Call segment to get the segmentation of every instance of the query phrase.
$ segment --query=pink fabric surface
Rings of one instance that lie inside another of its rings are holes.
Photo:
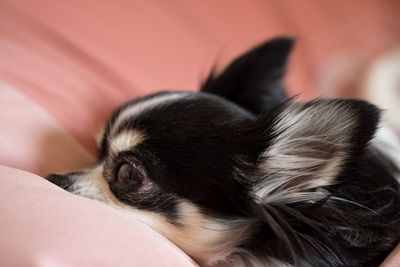
[[[389,256],[381,265],[380,267],[396,267],[400,266],[400,243],[396,248]]]
[[[185,267],[195,266],[189,257],[167,240],[149,227],[126,214],[98,202],[70,194],[62,190],[38,176],[22,171],[0,166],[0,194],[2,198],[0,205],[0,252],[1,266],[25,266],[56,267],[79,266],[113,266],[145,266],[154,267],[158,266]]]
[[[94,156],[91,154],[74,139],[71,136],[59,122],[58,122],[41,107],[19,91],[16,87],[0,81],[0,119],[2,126],[0,129],[0,164],[25,170],[41,175],[46,175],[52,172],[62,171],[86,167],[94,161]]]

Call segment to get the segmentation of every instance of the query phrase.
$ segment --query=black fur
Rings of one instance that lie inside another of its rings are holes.
[[[281,83],[288,55],[294,42],[289,38],[279,38],[261,45],[236,60],[219,75],[212,74],[203,85],[201,93],[189,93],[180,99],[164,103],[142,111],[126,119],[114,130],[116,119],[125,109],[151,99],[170,94],[166,92],[149,96],[126,103],[112,115],[100,145],[98,164],[103,164],[104,174],[111,190],[120,201],[137,208],[162,214],[173,224],[179,225],[181,216],[179,206],[180,200],[187,200],[196,205],[202,213],[213,218],[226,220],[243,219],[251,225],[252,231],[237,247],[242,250],[234,250],[232,255],[242,259],[246,264],[255,258],[267,264],[271,259],[297,266],[341,266],[346,267],[377,266],[400,241],[400,201],[399,186],[392,175],[397,169],[369,145],[379,121],[379,109],[361,100],[318,100],[302,104],[296,112],[304,112],[317,106],[331,105],[333,113],[339,108],[343,117],[351,117],[351,122],[341,126],[341,118],[336,117],[332,122],[342,136],[340,143],[331,143],[323,137],[326,133],[318,133],[304,143],[308,150],[298,156],[312,157],[319,156],[328,163],[339,155],[343,157],[343,162],[331,183],[317,188],[299,189],[312,194],[324,192],[324,196],[316,201],[295,201],[288,203],[262,201],[255,195],[254,187],[277,174],[268,173],[268,153],[280,136],[294,124],[277,129],[284,113],[293,105],[293,101],[286,98]],[[121,163],[133,164],[145,170],[145,177],[150,189],[145,190],[137,186],[126,186],[115,179],[115,174]],[[112,137],[129,130],[139,132],[146,137],[139,145],[111,157],[109,141]],[[306,173],[280,185],[276,190],[295,187],[308,179],[314,179],[313,174]],[[323,120],[327,114],[322,114],[310,123]],[[318,168],[310,168],[309,172],[319,172]]]
[[[292,38],[285,37],[283,38],[278,38],[260,45],[234,61],[218,76],[213,71],[201,87],[201,91],[215,94],[227,99],[252,112],[257,115],[267,108],[272,107],[286,100],[286,94],[283,88],[282,82],[285,72],[287,59],[294,43]]]

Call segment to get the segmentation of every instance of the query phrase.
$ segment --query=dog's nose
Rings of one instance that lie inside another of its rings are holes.
[[[71,179],[68,177],[63,175],[55,174],[51,174],[46,177],[47,180],[64,189],[67,190],[71,187],[72,183]]]

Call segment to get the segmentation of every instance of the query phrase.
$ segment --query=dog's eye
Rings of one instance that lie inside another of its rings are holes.
[[[119,182],[131,185],[136,184],[141,184],[144,178],[142,173],[136,168],[130,164],[126,163],[124,163],[119,166],[116,177]]]

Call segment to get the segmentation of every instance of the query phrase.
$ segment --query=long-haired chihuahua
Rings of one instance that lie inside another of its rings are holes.
[[[380,109],[362,100],[320,99],[300,104],[286,96],[282,84],[288,56],[293,46],[293,40],[289,38],[277,38],[260,45],[235,60],[221,73],[212,72],[201,87],[201,92],[161,92],[127,102],[112,114],[101,136],[97,163],[87,169],[61,174],[50,174],[48,180],[73,193],[101,201],[131,213],[169,239],[203,266],[341,266],[346,267],[377,266],[400,241],[400,194],[398,181],[399,169],[373,140],[380,118]]]

